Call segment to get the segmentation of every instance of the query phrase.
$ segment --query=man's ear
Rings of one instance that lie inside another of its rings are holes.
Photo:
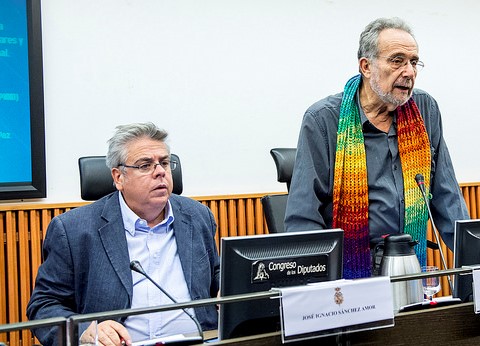
[[[124,175],[119,168],[112,168],[111,171],[112,176],[115,187],[116,185],[117,190],[122,191],[123,189]]]
[[[363,57],[359,59],[359,71],[364,77],[369,78],[370,78],[371,74],[371,64],[370,60],[364,57]]]

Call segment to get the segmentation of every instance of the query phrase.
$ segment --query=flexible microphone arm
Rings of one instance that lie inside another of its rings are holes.
[[[135,260],[134,260],[130,262],[130,269],[135,272],[139,273],[145,277],[151,282],[163,293],[174,303],[178,303],[177,301],[149,276],[144,270],[142,266],[139,261]],[[182,310],[193,320],[203,341],[203,332],[200,324],[197,318],[193,315],[186,310],[188,309],[183,308]]]
[[[422,194],[423,199],[425,203],[434,233],[434,234],[438,248],[439,249],[442,262],[444,269],[446,270],[448,269],[446,263],[445,257],[441,246],[440,245],[439,234],[438,230],[435,225],[429,205],[425,190],[425,185],[424,178],[422,174],[418,174],[414,177],[420,190]],[[452,295],[453,293],[453,287],[450,276],[447,276],[448,281]]]

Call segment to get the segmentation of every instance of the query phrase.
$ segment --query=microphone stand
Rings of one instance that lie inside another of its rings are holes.
[[[424,183],[424,179],[423,175],[419,174],[418,173],[415,177],[416,182],[420,189],[424,202],[425,202],[428,213],[431,223],[433,231],[436,241],[440,254],[442,263],[445,271],[446,270],[448,269],[446,263],[445,257],[441,246],[440,245],[439,234],[438,230],[435,225],[432,214],[430,209],[428,200],[425,191]],[[453,295],[453,287],[450,276],[447,276],[447,278],[451,292],[452,292]]]
[[[134,271],[139,273],[145,277],[151,282],[163,293],[174,303],[177,304],[178,302],[146,273],[139,261],[135,260],[133,260],[130,264],[130,268]],[[202,327],[201,326],[197,318],[193,315],[187,311],[187,309],[182,308],[182,309],[186,315],[187,314],[193,321],[195,323],[202,341],[204,340]]]

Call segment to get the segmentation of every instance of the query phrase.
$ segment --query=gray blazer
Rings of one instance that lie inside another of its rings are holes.
[[[120,209],[118,192],[114,192],[91,204],[77,208],[53,218],[48,227],[43,246],[44,261],[39,268],[34,289],[27,308],[27,315],[30,320],[114,310],[130,308],[133,291],[132,276],[125,232]],[[215,241],[216,223],[210,210],[199,202],[173,194],[170,199],[175,218],[173,225],[180,259],[190,294],[193,300],[216,297],[219,286],[219,259]],[[196,315],[204,330],[217,329],[217,313],[214,306],[194,308]],[[52,345],[55,341],[56,327],[38,329],[33,332],[43,345]]]

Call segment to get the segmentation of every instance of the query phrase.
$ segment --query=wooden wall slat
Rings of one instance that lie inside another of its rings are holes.
[[[473,210],[471,210],[470,192],[470,189],[467,187],[466,187],[462,189],[462,194],[464,198],[466,205],[470,212],[470,216],[472,217]]]
[[[480,217],[480,205],[479,201],[480,193],[480,186],[476,186],[471,188],[473,191],[472,190],[472,195],[474,195],[471,200],[471,205],[469,210],[473,210],[472,211],[474,215],[472,218],[476,219]]]
[[[29,223],[27,211],[18,211],[18,242],[19,264],[19,273],[21,273],[19,283],[19,292],[18,294],[20,298],[19,307],[19,321],[27,321],[25,312],[30,296],[30,256],[28,235],[28,227]],[[27,346],[31,344],[31,332],[28,330],[22,330],[21,335],[22,345]]]
[[[476,219],[477,218],[479,214],[478,213],[476,197],[477,197],[477,192],[475,187],[469,187],[469,208],[471,215],[472,213],[471,217]]]
[[[468,192],[468,207],[472,218],[476,218],[477,217],[476,200],[475,202],[476,195],[475,190],[473,187],[469,187],[466,189]]]
[[[42,259],[42,253],[43,235],[41,227],[42,222],[41,217],[41,213],[37,210],[30,210],[30,239],[31,261],[31,269],[32,267],[31,276],[31,286],[29,291],[33,290],[33,286],[36,278],[37,271],[32,269],[38,268],[41,263]]]
[[[45,239],[46,232],[49,224],[51,220],[52,219],[51,214],[49,209],[43,209],[42,212],[41,220],[42,226],[41,224],[42,234],[42,239]]]
[[[469,192],[469,204],[468,208],[472,218],[476,219],[479,216],[477,206],[477,198],[478,188],[471,186],[467,188]]]
[[[227,210],[226,218],[227,218],[226,222],[228,226],[228,234],[237,236],[240,235],[239,232],[237,221],[237,213],[235,200],[229,200],[225,202]]]
[[[268,233],[268,232],[265,219],[263,215],[263,208],[261,202],[259,198],[255,200],[255,208],[256,212],[255,221],[255,226],[256,234],[264,234]]]
[[[246,201],[246,231],[247,235],[254,235],[255,233],[255,208],[254,203],[252,198],[248,198]]]
[[[231,235],[231,230],[229,230],[228,225],[228,223],[227,202],[225,200],[221,200],[220,202],[219,200],[219,219],[217,222],[220,235],[220,237],[223,237]]]
[[[238,235],[242,235],[243,236],[247,234],[246,213],[245,200],[243,199],[238,199],[235,204],[235,200],[230,202],[237,205],[236,206],[236,222],[238,231]]]

